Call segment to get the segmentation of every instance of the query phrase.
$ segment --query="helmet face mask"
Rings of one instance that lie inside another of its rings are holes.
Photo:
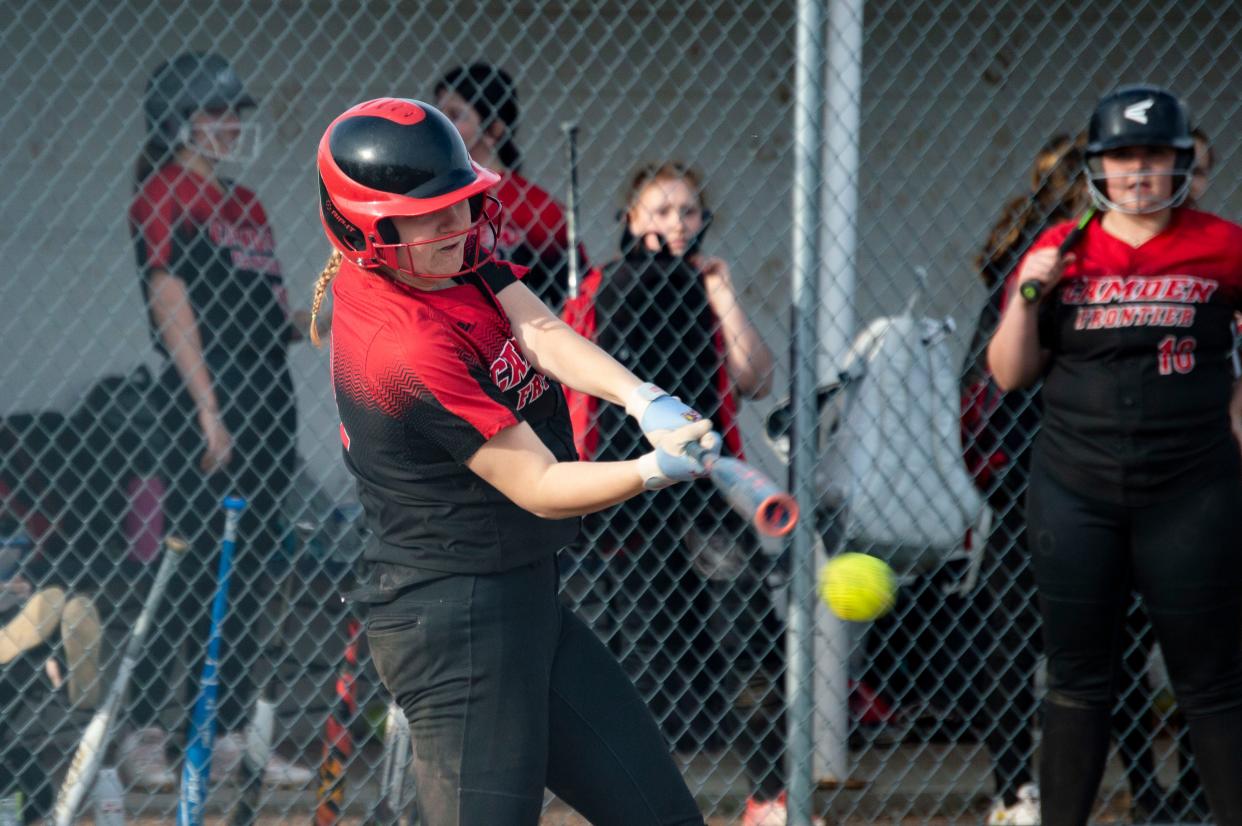
[[[389,270],[420,278],[449,278],[469,272],[491,259],[502,220],[501,204],[494,198],[485,198],[485,192],[500,180],[497,174],[472,162],[459,133],[449,120],[434,107],[415,100],[384,98],[361,103],[335,119],[325,132],[318,148],[321,218],[329,240],[345,257],[364,268]],[[426,216],[466,201],[471,205],[471,225],[463,231],[414,243],[401,241],[391,220],[396,218]],[[465,235],[463,269],[449,273],[421,273],[415,263],[419,247]]]
[[[1085,173],[1087,177],[1089,191],[1094,202],[1099,208],[1134,215],[1155,213],[1182,205],[1186,201],[1192,180],[1193,152],[1188,153],[1184,150],[1177,150],[1172,168],[1166,169],[1142,169],[1113,173],[1105,173],[1103,158],[1099,156],[1088,159],[1085,164]],[[1160,200],[1137,207],[1131,202],[1119,200],[1109,195],[1109,181],[1136,178],[1171,178],[1170,195]]]
[[[503,209],[498,199],[492,196],[485,196],[484,204],[476,211],[472,209],[472,223],[464,230],[449,233],[428,239],[410,242],[393,241],[387,242],[382,239],[397,237],[390,219],[381,224],[381,242],[372,244],[381,266],[393,271],[417,278],[434,279],[454,278],[469,273],[495,259],[495,239],[499,237],[503,219]],[[464,238],[461,265],[457,270],[445,273],[432,273],[417,265],[415,257],[420,248],[443,244],[457,238]]]
[[[177,143],[214,162],[249,163],[257,158],[262,141],[262,132],[260,124],[244,120],[243,113],[226,110],[210,109],[192,113],[183,123],[178,132]]]
[[[1092,115],[1088,131],[1085,168],[1089,192],[1098,208],[1129,214],[1151,214],[1182,205],[1189,192],[1194,154],[1194,141],[1190,130],[1188,113],[1180,100],[1168,91],[1155,86],[1137,85],[1118,88],[1100,101]],[[1121,174],[1104,174],[1102,155],[1118,150],[1138,147],[1162,147],[1176,150],[1172,170],[1138,170]],[[1108,181],[1117,178],[1131,178],[1145,176],[1167,176],[1172,178],[1171,194],[1166,198],[1137,207],[1118,202],[1108,194]]]

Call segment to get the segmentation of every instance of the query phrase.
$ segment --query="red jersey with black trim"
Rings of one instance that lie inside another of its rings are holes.
[[[566,214],[561,204],[545,190],[515,172],[505,172],[500,182],[490,191],[505,207],[506,215],[496,247],[498,256],[528,268],[529,272],[522,282],[554,309],[560,306],[566,294],[569,244]],[[581,273],[588,270],[585,250],[579,245],[579,266]]]
[[[131,202],[129,222],[141,275],[144,298],[148,298],[148,278],[155,269],[167,270],[185,283],[207,362],[216,364],[233,360],[284,359],[288,342],[297,337],[291,318],[281,268],[275,253],[275,241],[262,205],[251,190],[224,180],[219,187],[178,164],[170,163],[148,176]],[[160,352],[167,355],[154,320],[149,318],[152,338]]]
[[[1229,423],[1228,404],[1234,379],[1230,364],[1234,312],[1242,308],[1242,227],[1206,213],[1179,207],[1161,233],[1136,248],[1108,234],[1097,219],[1088,225],[1062,280],[1040,310],[1040,346],[1051,352],[1051,363],[1043,385],[1044,418],[1033,459],[1064,484],[1092,498],[1132,505],[1152,504],[1202,483],[1242,471]],[[1031,248],[1057,247],[1072,229],[1072,221],[1048,229]]]
[[[523,272],[504,262],[490,263],[441,290],[421,291],[344,261],[334,281],[331,365],[346,465],[355,478],[375,539],[364,552],[367,559],[380,563],[377,586],[390,590],[418,574],[403,575],[400,569],[455,573],[486,573],[510,569],[549,556],[577,537],[579,519],[547,520],[523,510],[463,464],[486,442],[503,429],[525,420],[559,461],[576,459],[563,391],[524,358],[495,296]]]

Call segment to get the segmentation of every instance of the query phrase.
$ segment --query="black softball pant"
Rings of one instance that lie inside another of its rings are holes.
[[[1101,779],[1109,742],[1109,716],[1123,643],[1123,620],[1132,587],[1142,595],[1164,655],[1175,694],[1186,716],[1205,791],[1218,825],[1242,825],[1242,686],[1242,479],[1222,479],[1153,506],[1133,507],[1095,501],[1070,490],[1037,466],[1032,471],[1028,496],[1029,533],[1048,657],[1048,686],[1041,765],[1042,820],[1048,826],[1086,823]]]
[[[446,576],[412,586],[391,602],[371,607],[367,624],[368,640],[377,671],[410,720],[419,815],[427,825],[498,824],[535,826],[539,820],[546,787],[597,826],[703,825],[703,819],[653,719],[631,683],[594,633],[558,599],[559,576],[552,556],[546,560],[499,574]]]

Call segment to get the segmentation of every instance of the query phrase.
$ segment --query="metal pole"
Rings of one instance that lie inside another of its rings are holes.
[[[828,119],[825,125],[823,209],[822,264],[819,327],[818,373],[821,379],[836,380],[839,362],[846,352],[854,332],[854,313],[859,165],[864,0],[831,0],[827,37],[826,90]],[[844,782],[848,773],[848,661],[851,635],[846,625],[825,609],[816,611],[814,691],[817,701],[813,727],[816,733],[815,772],[820,779]],[[815,563],[823,565],[825,553],[836,553],[837,547],[821,550]]]
[[[817,417],[815,404],[817,332],[820,251],[823,124],[823,0],[798,0],[795,93],[792,284],[795,323],[791,365],[793,420],[791,459],[792,492],[808,517],[800,520],[793,535],[786,642],[788,711],[787,722],[788,822],[794,826],[810,826],[814,784],[813,690],[814,576],[813,540],[815,497],[814,480],[816,454],[814,431]]]

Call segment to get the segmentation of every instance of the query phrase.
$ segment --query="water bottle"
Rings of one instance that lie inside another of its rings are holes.
[[[92,798],[95,826],[125,826],[123,791],[116,767],[105,767],[100,769],[93,787]]]
[[[23,796],[21,791],[14,788],[0,798],[0,826],[23,826]]]
[[[154,475],[144,476],[135,475],[130,478],[127,487],[129,507],[124,519],[124,532],[129,544],[129,556],[144,564],[150,563],[159,553],[165,528],[164,514],[162,505],[165,493],[163,478]]]

